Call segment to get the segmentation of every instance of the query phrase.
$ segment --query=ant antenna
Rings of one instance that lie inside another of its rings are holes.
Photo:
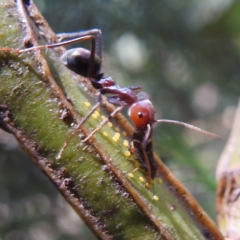
[[[187,128],[200,133],[207,136],[212,138],[215,139],[221,139],[221,137],[220,136],[208,131],[202,129],[198,127],[194,126],[190,124],[179,121],[166,119],[158,119],[160,120],[155,120],[155,122],[162,123],[167,123],[183,126]]]

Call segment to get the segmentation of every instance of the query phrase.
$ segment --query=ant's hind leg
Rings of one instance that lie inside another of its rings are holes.
[[[92,35],[86,35],[77,38],[62,42],[52,43],[53,44],[40,45],[27,48],[19,49],[10,48],[6,47],[2,47],[1,46],[0,51],[6,51],[10,52],[23,53],[38,50],[42,50],[52,48],[59,47],[67,45],[72,44],[79,42],[88,40],[92,40],[93,56],[95,53],[95,37]]]
[[[45,49],[58,47],[67,45],[79,42],[88,40],[92,40],[95,39],[94,36],[90,35],[86,35],[86,36],[79,37],[75,39],[72,39],[67,41],[54,43],[45,45],[41,45],[32,47],[19,50],[18,50],[20,53],[25,52],[29,52],[29,51]]]
[[[93,76],[98,74],[100,70],[101,66],[102,58],[102,34],[101,30],[97,29],[91,29],[89,30],[70,33],[63,33],[57,34],[57,37],[59,41],[59,43],[66,45],[65,43],[75,43],[79,42],[83,40],[91,40],[91,47],[88,65],[84,67],[84,63],[87,59],[85,55],[87,54],[84,49],[80,48],[78,50],[76,49],[68,50],[61,58],[65,65],[73,71],[90,79],[90,82]],[[87,72],[85,72],[84,68],[88,68]],[[64,41],[62,41],[66,39],[70,39],[71,40]],[[78,62],[80,61],[81,65],[80,67]]]
[[[100,57],[98,58],[102,59],[102,33],[100,29],[91,29],[89,30],[76,32],[70,33],[61,33],[57,34],[57,39],[58,37],[59,42],[61,42],[65,39],[74,39],[87,36],[89,35],[93,35],[95,36],[96,46],[96,54]]]

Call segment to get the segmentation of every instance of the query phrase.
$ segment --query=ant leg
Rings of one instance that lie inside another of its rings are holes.
[[[135,165],[135,168],[128,174],[130,177],[134,177],[134,174],[133,173],[139,169],[140,165]]]
[[[144,137],[141,143],[144,149],[145,147],[146,149],[146,146],[150,137],[151,137],[152,128],[151,128],[150,124],[147,124],[147,129],[145,133]]]
[[[45,45],[35,46],[29,48],[21,49],[8,48],[6,47],[0,48],[0,51],[6,51],[10,52],[23,53],[38,50],[40,50],[52,48],[63,46],[70,44],[77,43],[82,41],[91,40],[91,52],[89,60],[89,64],[88,75],[89,79],[92,80],[90,78],[92,74],[94,65],[95,51],[96,42],[95,40],[95,36],[91,35],[84,35],[86,36],[81,36],[67,41],[49,44]],[[99,47],[99,51],[101,57],[101,52]],[[101,37],[97,37],[100,39],[102,38]],[[100,41],[100,46],[101,44],[101,40]]]
[[[62,42],[55,43],[46,45],[34,46],[34,47],[18,50],[16,51],[20,53],[22,53],[37,50],[39,50],[53,48],[67,45],[80,42],[82,41],[91,40],[91,48],[89,61],[88,74],[87,76],[91,82],[91,79],[94,67],[95,51],[96,43],[95,36],[91,35],[84,35],[86,36],[81,36],[74,39],[69,40]]]
[[[66,141],[63,145],[58,154],[56,158],[56,159],[60,159],[62,155],[63,152],[71,140],[72,138],[80,128],[93,113],[100,105],[101,103],[101,94],[100,96],[97,103],[93,106],[89,113],[83,118],[74,130],[70,135]]]
[[[18,49],[11,48],[5,47],[1,47],[0,50],[1,51],[11,52],[20,53],[20,50]]]
[[[152,130],[150,125],[148,123],[147,128],[147,130],[144,130],[136,129],[133,135],[133,139],[134,151],[137,157],[139,162],[143,167],[146,172],[146,179],[149,187],[150,185],[151,187],[152,179],[152,169],[151,165],[152,157],[152,147],[151,142]],[[150,149],[149,148],[150,145]],[[150,150],[150,154],[149,153]]]
[[[102,60],[102,33],[100,29],[91,29],[89,30],[84,31],[69,33],[63,33],[57,34],[57,38],[61,41],[65,39],[76,38],[83,37],[89,35],[95,35],[96,41],[96,53]]]
[[[86,121],[95,110],[99,107],[100,103],[101,102],[97,102],[93,107],[89,113],[83,118],[74,130],[68,138],[67,140],[62,147],[59,152],[56,158],[56,159],[60,159],[62,155],[63,152],[69,143],[72,138],[80,128]]]
[[[151,168],[150,161],[147,154],[145,147],[142,143],[141,145],[142,151],[145,165],[146,165],[147,174],[146,179],[149,185],[150,186],[151,186],[152,180]]]
[[[73,39],[67,41],[55,43],[45,45],[41,45],[28,48],[16,50],[19,51],[21,53],[31,51],[45,49],[58,47],[67,45],[80,42],[82,41],[91,40],[95,39],[95,37],[91,35],[86,35],[88,36],[84,36]]]
[[[58,47],[67,45],[79,42],[88,40],[92,40],[92,51],[94,52],[93,56],[94,58],[95,50],[95,37],[91,35],[87,35],[87,36],[80,37],[75,39],[72,39],[67,41],[56,43],[44,45],[35,46],[28,48],[21,49],[17,49],[5,47],[1,47],[0,50],[1,51],[9,51],[19,53],[30,52],[30,51],[46,49]]]
[[[63,33],[57,34],[58,39],[61,41],[64,39],[73,39],[71,40],[77,39],[88,36],[92,36],[91,51],[91,53],[89,61],[88,78],[91,80],[92,75],[94,66],[95,52],[102,62],[102,34],[101,30],[97,29],[91,29],[89,30],[84,31],[69,33]]]
[[[86,137],[83,141],[84,142],[88,141],[96,132],[100,130],[103,126],[109,122],[111,118],[112,118],[119,112],[124,108],[124,105],[120,105],[122,106],[117,107],[106,119],[101,122],[99,126]]]

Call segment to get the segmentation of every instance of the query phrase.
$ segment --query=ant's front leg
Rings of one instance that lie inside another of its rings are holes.
[[[154,176],[152,167],[152,162],[153,160],[149,158],[152,158],[153,152],[151,140],[151,133],[149,136],[149,132],[143,129],[137,128],[134,132],[133,136],[133,140],[134,152],[136,155],[141,166],[146,172],[146,177],[148,185],[148,187],[150,187]],[[144,140],[148,139],[147,140],[147,141]]]
[[[102,101],[102,99],[101,94],[99,94],[97,103],[95,104],[85,117],[81,120],[73,131],[68,138],[65,143],[64,143],[57,156],[56,159],[60,159],[62,155],[63,152],[71,140],[72,138],[77,132],[80,128],[87,120],[100,105]]]
[[[83,141],[84,142],[88,141],[91,137],[105,125],[111,120],[109,119],[111,119],[124,108],[124,105],[120,105],[122,106],[119,106],[105,119],[101,122],[99,126],[86,137]]]

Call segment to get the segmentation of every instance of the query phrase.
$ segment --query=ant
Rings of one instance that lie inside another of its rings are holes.
[[[83,142],[87,141],[127,105],[129,107],[128,114],[136,129],[133,135],[133,140],[134,150],[142,167],[147,171],[147,179],[150,184],[151,180],[155,177],[157,170],[157,165],[153,157],[152,140],[153,130],[153,126],[155,122],[170,123],[180,125],[196,131],[214,138],[220,138],[219,136],[196,127],[189,124],[177,121],[165,119],[155,120],[155,110],[146,93],[141,92],[141,87],[134,86],[128,87],[121,87],[117,85],[112,77],[103,77],[104,73],[100,73],[102,58],[101,40],[102,34],[100,29],[92,29],[90,30],[74,33],[68,33],[58,34],[57,37],[61,40],[59,42],[46,45],[35,46],[24,49],[0,48],[0,51],[10,51],[18,53],[22,53],[31,51],[58,47],[83,41],[91,40],[91,50],[80,48],[76,48],[68,50],[61,57],[62,62],[71,70],[78,74],[88,78],[95,89],[98,90],[97,102],[85,117],[80,121],[61,148],[56,158],[60,159],[63,152],[75,134],[85,122],[102,103],[102,96],[106,95],[108,102],[116,106],[115,110],[110,113],[107,118],[102,121],[99,126],[86,137]],[[66,41],[61,42],[64,39],[71,39]]]
[[[145,92],[140,92],[138,96],[139,101],[135,102],[128,110],[128,114],[136,129],[133,134],[133,142],[132,140],[135,155],[136,155],[141,166],[147,173],[146,178],[149,185],[156,176],[157,172],[157,167],[158,169],[157,163],[154,158],[152,143],[153,131],[153,125],[156,123],[168,123],[178,125],[180,125],[208,136],[216,139],[220,139],[220,136],[214,134],[192,125],[182,122],[173,120],[165,119],[161,119],[155,120],[155,114],[156,112],[148,96]]]

